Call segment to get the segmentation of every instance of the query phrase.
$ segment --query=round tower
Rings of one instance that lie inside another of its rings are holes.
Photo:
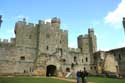
[[[52,27],[59,28],[60,28],[60,24],[61,24],[60,18],[55,17],[51,19],[51,21]]]

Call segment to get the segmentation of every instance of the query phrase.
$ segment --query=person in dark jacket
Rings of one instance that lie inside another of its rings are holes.
[[[86,69],[85,67],[83,72],[81,72],[82,83],[87,83],[87,79],[88,73],[86,70]]]
[[[77,77],[77,83],[80,83],[81,74],[80,71],[77,71],[76,75]]]

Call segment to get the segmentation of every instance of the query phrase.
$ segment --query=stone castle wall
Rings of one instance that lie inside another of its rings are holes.
[[[47,75],[49,66],[50,67],[54,67],[56,68],[56,72],[58,75],[58,72],[67,72],[67,68],[68,68],[72,71],[83,70],[84,66],[88,71],[91,71],[92,64],[91,61],[92,60],[91,55],[96,49],[96,41],[95,37],[94,32],[93,30],[89,32],[87,33],[89,34],[80,37],[79,35],[78,40],[78,47],[77,49],[68,47],[68,32],[69,31],[60,29],[60,23],[61,23],[60,19],[55,17],[51,21],[51,23],[42,21],[40,19],[38,24],[27,23],[24,19],[24,21],[18,21],[15,25],[15,32],[16,38],[14,39],[12,39],[12,46],[10,43],[3,45],[3,43],[1,44],[0,51],[0,73],[34,73],[38,75]]]

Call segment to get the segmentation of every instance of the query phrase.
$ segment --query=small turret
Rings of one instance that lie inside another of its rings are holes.
[[[123,17],[123,27],[125,31],[125,17]]]
[[[60,24],[61,24],[60,18],[55,17],[51,19],[51,21],[52,27],[59,28],[60,28]]]
[[[93,28],[89,28],[88,30],[88,34],[93,35],[94,35],[94,29]]]

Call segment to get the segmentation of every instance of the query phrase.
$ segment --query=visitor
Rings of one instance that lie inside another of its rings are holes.
[[[77,71],[76,75],[77,77],[77,83],[80,83],[81,74],[80,71]]]
[[[83,72],[81,72],[82,83],[87,83],[87,79],[88,73],[86,70],[86,69],[85,67]]]

